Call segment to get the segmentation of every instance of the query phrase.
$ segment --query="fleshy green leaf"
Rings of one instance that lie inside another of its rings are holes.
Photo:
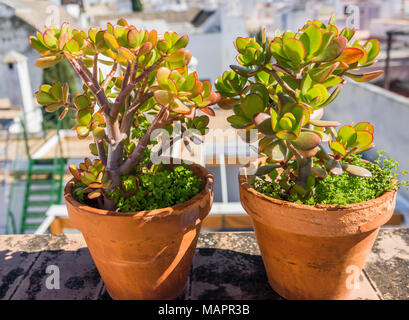
[[[331,41],[326,48],[320,55],[317,59],[317,62],[322,62],[331,61],[335,59],[342,54],[342,53],[345,49],[347,44],[347,40],[345,37],[339,36],[337,37],[332,39]]]
[[[346,154],[346,150],[343,144],[337,141],[332,141],[334,142],[330,142],[329,145],[331,149],[333,152],[342,156],[345,156]]]
[[[357,139],[357,133],[355,129],[351,126],[344,126],[339,129],[337,137],[337,141],[341,142],[346,148],[347,148],[353,145]]]
[[[77,120],[79,124],[84,125],[89,125],[92,119],[92,110],[89,110],[87,107],[86,109],[82,109],[78,111]]]
[[[377,56],[379,53],[380,49],[380,45],[379,41],[375,39],[371,39],[364,44],[364,47],[367,52],[368,56],[368,62],[374,60]]]
[[[272,120],[271,116],[265,113],[259,113],[254,116],[253,121],[257,129],[262,133],[268,135],[273,135],[274,133],[272,124]]]
[[[288,58],[289,59],[296,64],[299,64],[304,60],[305,56],[305,50],[303,45],[300,40],[299,40],[295,38],[288,38],[284,43],[283,48],[284,52]]]
[[[35,66],[39,68],[48,68],[53,66],[62,60],[64,58],[60,55],[56,56],[48,56],[40,58],[35,62]]]
[[[272,143],[264,147],[263,151],[271,160],[279,162],[285,160],[287,155],[287,149],[283,144],[278,141],[273,143]]]
[[[337,121],[333,121],[317,120],[310,120],[309,123],[317,127],[336,127],[340,125],[341,125],[341,123]]]
[[[238,115],[234,115],[229,117],[228,116],[227,121],[230,123],[236,128],[241,128],[248,125],[250,122],[251,124],[250,120],[249,120],[244,117]]]
[[[348,72],[344,74],[353,80],[357,82],[367,82],[372,80],[378,77],[383,74],[383,71],[376,71],[372,72],[364,74],[352,74]]]
[[[279,165],[265,165],[258,168],[257,169],[255,175],[258,176],[262,176],[268,174],[273,171],[280,167]]]
[[[357,123],[354,127],[356,131],[368,131],[372,133],[374,133],[374,128],[372,124],[368,122],[359,122],[361,123]]]
[[[263,100],[259,95],[254,93],[255,94],[250,94],[246,96],[244,100],[241,104],[241,109],[245,117],[249,119],[253,119],[253,116],[258,113],[263,112],[265,107],[264,104]]]
[[[297,139],[297,140],[291,142],[297,149],[305,151],[313,149],[321,143],[321,137],[318,135],[312,132],[301,132]]]

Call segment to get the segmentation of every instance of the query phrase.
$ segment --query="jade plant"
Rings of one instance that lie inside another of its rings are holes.
[[[153,172],[154,168],[150,159],[150,148],[156,141],[151,141],[152,133],[157,129],[165,129],[170,133],[176,121],[180,121],[182,131],[192,127],[203,133],[209,122],[208,115],[213,116],[214,112],[211,107],[218,101],[219,95],[213,92],[209,81],[199,81],[196,72],[189,73],[188,66],[192,54],[185,49],[189,40],[187,36],[179,36],[173,32],[167,32],[160,38],[156,31],[138,30],[121,18],[116,25],[108,24],[106,29],[90,28],[87,33],[73,29],[66,22],[59,28],[55,26],[47,27],[43,33],[39,32],[29,39],[31,45],[42,57],[37,60],[35,65],[40,68],[47,68],[65,59],[69,61],[83,83],[83,92],[77,94],[71,102],[68,85],[57,82],[51,85],[42,85],[36,95],[37,101],[49,112],[60,112],[61,120],[71,108],[76,112],[76,124],[74,128],[79,139],[84,139],[91,135],[94,141],[90,146],[90,151],[95,159],[87,159],[77,167],[71,164],[69,168],[76,182],[75,194],[93,201],[98,207],[108,209],[117,209],[118,202],[125,199],[118,199],[118,192],[125,197],[136,196],[141,174]],[[99,68],[104,64],[110,71],[105,75]],[[188,143],[186,136],[184,142]],[[128,189],[133,185],[133,190]]]
[[[336,130],[341,124],[337,121],[323,120],[324,108],[331,104],[340,92],[347,78],[360,82],[367,82],[381,75],[382,71],[364,73],[362,69],[374,64],[380,49],[379,41],[373,39],[362,43],[354,37],[355,30],[346,28],[338,30],[332,18],[327,25],[317,20],[308,22],[297,32],[276,32],[274,38],[268,38],[264,30],[259,41],[252,37],[238,37],[234,43],[238,52],[237,59],[238,65],[231,65],[231,71],[227,71],[215,81],[215,87],[222,97],[218,104],[222,109],[233,109],[234,114],[227,119],[234,128],[246,130],[257,129],[258,153],[266,157],[266,165],[258,168],[255,174],[261,176],[269,175],[279,186],[281,194],[296,195],[297,199],[306,199],[312,195],[318,179],[323,179],[329,175],[341,175],[345,172],[360,177],[371,177],[371,171],[350,161],[355,154],[371,149],[374,145],[373,140],[374,128],[368,121],[343,126]]]

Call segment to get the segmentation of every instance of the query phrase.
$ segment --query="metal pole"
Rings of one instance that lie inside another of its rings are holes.
[[[384,80],[384,88],[388,90],[389,90],[390,84],[390,60],[390,54],[392,43],[393,37],[393,33],[390,31],[388,31],[387,34],[387,53],[385,65]]]

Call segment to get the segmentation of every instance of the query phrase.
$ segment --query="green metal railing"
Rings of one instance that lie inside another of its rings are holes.
[[[63,157],[63,153],[60,135],[60,122],[58,122],[57,127],[58,144],[55,158],[44,158],[36,159],[31,156],[28,135],[26,128],[25,120],[21,119],[22,133],[19,137],[24,139],[25,152],[27,159],[27,167],[26,172],[22,173],[14,167],[13,170],[13,182],[10,189],[9,204],[6,225],[6,233],[25,233],[34,232],[38,227],[46,216],[46,212],[49,206],[53,204],[59,204],[62,202],[63,180],[67,159]],[[21,188],[22,180],[25,184],[24,189],[24,198],[21,218],[20,223],[15,214],[11,208],[14,194],[13,189]],[[44,143],[46,135],[43,130]]]

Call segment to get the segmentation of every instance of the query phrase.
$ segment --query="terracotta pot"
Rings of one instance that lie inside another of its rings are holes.
[[[372,247],[380,227],[390,219],[393,213],[396,199],[396,190],[386,192],[378,198],[365,202],[353,204],[343,207],[332,205],[324,205],[312,206],[296,204],[267,197],[250,187],[255,176],[247,175],[246,167],[239,177],[239,184],[241,204],[252,219],[258,243],[271,287],[279,294],[288,299],[347,299],[354,289],[354,280],[358,279],[367,257]]]
[[[204,168],[196,164],[192,164],[188,167],[199,177],[203,178],[203,188],[200,193],[188,201],[171,207],[149,211],[144,211],[129,213],[117,213],[112,211],[102,210],[80,204],[72,197],[72,180],[65,186],[65,199],[70,219],[74,226],[82,232],[96,266],[111,297],[115,299],[173,299],[178,297],[184,290],[190,270],[202,222],[209,212],[213,201],[213,176]]]

